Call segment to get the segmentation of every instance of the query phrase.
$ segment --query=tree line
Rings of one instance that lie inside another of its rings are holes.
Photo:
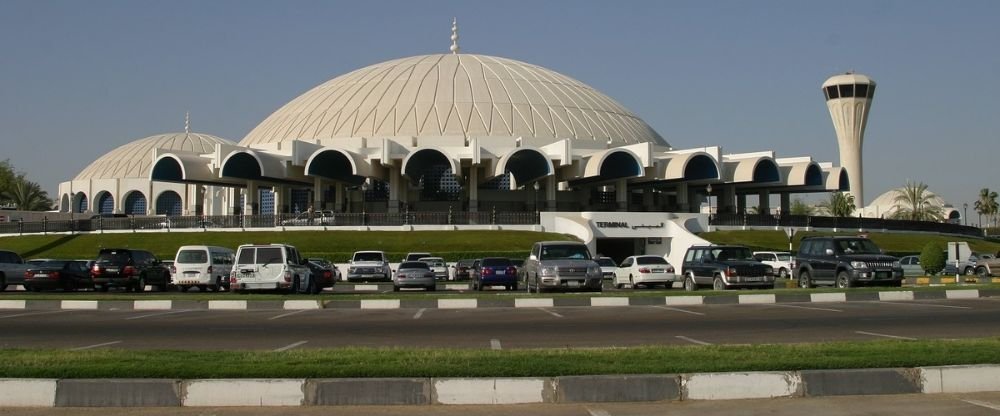
[[[25,211],[44,211],[52,209],[53,202],[39,184],[28,179],[25,173],[16,171],[14,167],[7,159],[0,163],[0,206]]]

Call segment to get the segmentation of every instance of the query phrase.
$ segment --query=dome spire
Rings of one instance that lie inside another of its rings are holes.
[[[458,33],[457,18],[453,18],[453,24],[451,30],[452,30],[451,39],[452,43],[450,47],[451,54],[458,54],[459,50],[458,41],[459,37]]]
[[[185,134],[189,134],[190,132],[190,124],[189,111],[185,111],[185,119],[184,130]]]

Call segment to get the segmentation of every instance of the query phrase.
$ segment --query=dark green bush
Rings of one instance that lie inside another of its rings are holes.
[[[938,242],[930,242],[924,246],[920,256],[921,265],[925,272],[930,275],[935,275],[940,273],[944,269],[946,260],[945,250]]]

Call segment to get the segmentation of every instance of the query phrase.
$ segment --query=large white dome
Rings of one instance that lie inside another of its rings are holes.
[[[239,144],[246,146],[294,140],[311,140],[345,137],[437,136],[520,137],[558,140],[567,139],[607,142],[616,145],[650,142],[666,146],[666,141],[641,119],[611,98],[572,78],[538,66],[505,58],[466,54],[439,54],[404,58],[372,65],[335,78],[304,93],[273,113],[249,133]]]
[[[107,153],[93,162],[79,173],[74,180],[132,178],[148,178],[153,161],[151,156],[153,149],[161,149],[167,151],[190,151],[202,153],[209,153],[214,152],[216,143],[228,144],[233,145],[231,141],[211,135],[185,132],[156,135],[137,140],[121,146]]]

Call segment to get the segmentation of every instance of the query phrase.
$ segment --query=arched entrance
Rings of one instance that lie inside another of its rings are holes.
[[[88,199],[86,194],[82,192],[78,192],[74,198],[73,211],[77,213],[82,213],[87,212],[88,208]]]
[[[161,193],[156,200],[156,215],[178,216],[182,214],[182,201],[180,196],[174,191],[166,191]]]
[[[108,192],[104,191],[98,194],[97,201],[94,211],[100,214],[114,214],[114,196]]]
[[[124,209],[124,213],[128,215],[145,215],[147,212],[147,201],[145,196],[142,192],[136,191],[131,191],[126,195]]]

